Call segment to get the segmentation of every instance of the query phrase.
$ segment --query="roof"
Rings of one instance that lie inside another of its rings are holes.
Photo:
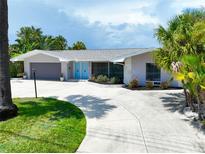
[[[132,56],[139,55],[144,53],[151,52],[155,49],[153,48],[135,48],[131,49],[108,49],[88,50],[57,50],[53,51],[39,50],[34,50],[16,57],[12,58],[11,61],[23,61],[27,58],[31,57],[38,54],[42,54],[57,58],[60,60],[58,61],[105,61],[118,62],[122,62],[127,58]]]

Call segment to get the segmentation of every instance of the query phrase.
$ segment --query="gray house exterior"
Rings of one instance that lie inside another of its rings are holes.
[[[158,69],[155,64],[152,56],[153,48],[137,48],[133,49],[129,49],[95,50],[81,50],[53,51],[35,50],[11,59],[12,62],[19,61],[24,61],[24,71],[27,75],[27,79],[32,79],[33,75],[32,71],[35,70],[38,79],[49,80],[59,80],[61,75],[64,76],[65,80],[73,80],[71,79],[80,80],[86,80],[90,78],[94,75],[104,74],[110,77],[117,76],[122,79],[123,83],[127,84],[134,79],[138,79],[140,85],[143,86],[146,84],[146,81],[151,81],[155,84],[160,84],[160,82],[166,81],[170,79],[171,75],[162,69]],[[178,87],[182,85],[175,80],[171,82],[171,86]]]

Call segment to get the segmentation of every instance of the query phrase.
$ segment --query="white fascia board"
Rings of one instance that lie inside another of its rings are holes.
[[[22,61],[17,58],[11,58],[10,60],[11,62]]]
[[[124,62],[125,58],[120,58],[122,59],[116,59],[110,61],[114,63]]]
[[[69,62],[70,60],[59,58],[58,58],[60,62]]]
[[[131,57],[136,55],[140,55],[137,53],[133,53],[135,54],[129,54],[121,56],[118,56],[118,57],[111,60],[111,61],[115,63],[118,62],[124,62],[126,58]]]
[[[14,62],[19,61],[23,61],[27,58],[40,54],[41,54],[53,57],[59,59],[60,62],[61,60],[59,57],[49,53],[38,50],[33,50],[33,51],[26,53],[16,57],[10,59],[10,61]],[[65,60],[64,58],[63,60]]]
[[[41,52],[37,50],[33,50],[33,51],[28,52],[24,54],[18,56],[10,59],[10,61],[14,61],[12,62],[19,61],[25,61],[23,60],[29,57],[33,56],[40,53]]]
[[[147,51],[145,52],[141,52],[128,54],[126,55],[120,56],[116,58],[111,60],[113,62],[124,62],[126,58],[127,58],[139,55],[146,53],[153,52],[151,51]]]

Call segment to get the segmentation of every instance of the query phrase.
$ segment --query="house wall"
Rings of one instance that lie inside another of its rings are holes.
[[[136,78],[139,80],[139,85],[140,85],[144,86],[146,82],[146,63],[154,63],[151,53],[145,53],[143,54],[127,58],[124,63],[124,83],[127,84],[132,80]],[[67,80],[73,77],[74,78],[75,67],[73,62],[60,62],[58,58],[56,58],[46,55],[42,54],[38,54],[25,59],[24,62],[24,71],[27,75],[30,80],[30,63],[34,62],[47,63],[61,63],[61,71],[63,74],[65,78],[65,80]],[[166,81],[170,79],[171,75],[166,72],[162,69],[161,70],[161,81]],[[88,67],[89,74],[89,78],[91,77],[92,69],[92,62],[89,62],[89,69]],[[179,82],[175,81],[174,80],[171,84],[171,86],[176,87],[181,86]],[[72,69],[72,73],[67,72],[70,70],[68,69],[69,65]],[[70,73],[70,77],[69,75]]]
[[[63,75],[65,80],[68,80],[68,62],[61,62],[61,72]]]
[[[72,79],[74,78],[73,73],[74,69],[73,66],[73,62],[72,61],[68,62],[68,74],[67,72],[68,76],[67,80]]]
[[[124,83],[127,84],[133,79],[132,76],[132,58],[130,58],[132,57],[128,58],[125,60],[124,67]]]
[[[89,80],[92,76],[92,62],[89,62],[89,66],[88,71],[89,69]]]
[[[146,82],[146,63],[154,63],[154,61],[151,53],[146,53],[139,55],[128,58],[125,60],[124,71],[124,83],[127,84],[132,80],[134,79],[138,79],[139,83],[140,86],[144,86]],[[163,70],[162,68],[161,70],[161,82],[164,81],[168,81],[170,79],[171,75]],[[179,86],[179,83],[177,81],[173,81],[170,86],[177,87]]]

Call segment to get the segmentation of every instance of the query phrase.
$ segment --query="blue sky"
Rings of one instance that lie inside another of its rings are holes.
[[[157,47],[158,43],[154,37],[154,30],[159,24],[166,26],[167,21],[171,19],[176,14],[180,13],[187,8],[196,8],[205,7],[205,0],[8,0],[9,4],[9,35],[10,43],[14,42],[16,38],[16,31],[23,26],[33,26],[41,28],[45,34],[56,35],[63,35],[68,41],[69,46],[74,42],[79,40],[84,41],[88,49],[117,48],[153,47]]]

